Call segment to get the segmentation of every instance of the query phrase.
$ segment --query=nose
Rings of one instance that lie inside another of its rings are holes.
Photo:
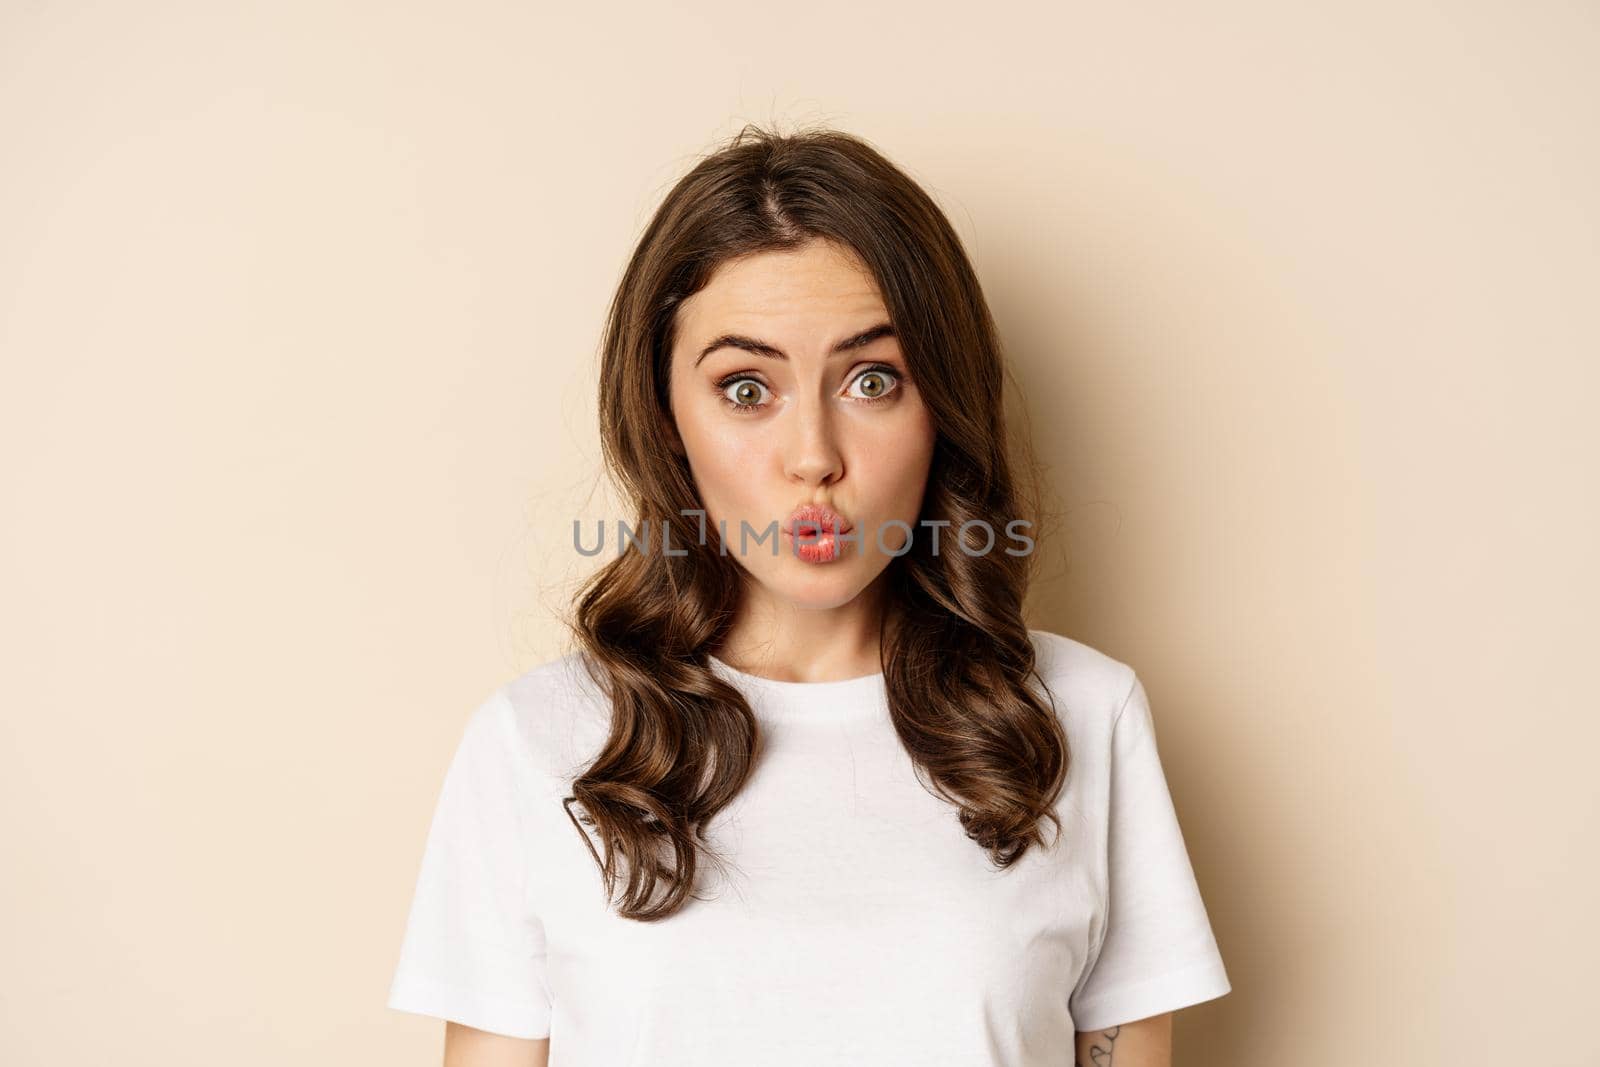
[[[788,428],[783,441],[783,461],[788,478],[803,484],[829,484],[843,475],[843,457],[836,437],[831,414],[825,401],[808,398],[800,401],[792,410]]]

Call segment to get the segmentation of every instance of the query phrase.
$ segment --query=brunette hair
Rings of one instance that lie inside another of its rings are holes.
[[[651,218],[624,271],[608,313],[601,354],[599,416],[604,459],[643,530],[671,526],[672,542],[687,553],[621,552],[584,581],[569,620],[587,670],[611,703],[610,737],[572,786],[566,807],[600,867],[608,901],[619,894],[618,914],[647,922],[669,917],[694,896],[699,861],[723,862],[706,841],[706,826],[744,787],[761,749],[758,722],[739,690],[714,672],[708,659],[732,623],[745,574],[691,516],[701,506],[671,422],[667,388],[677,308],[730,259],[826,239],[855,251],[875,278],[910,372],[938,431],[921,519],[949,521],[935,553],[919,538],[887,567],[881,662],[894,730],[933,793],[954,805],[966,834],[1003,869],[1039,842],[1042,819],[1061,827],[1053,808],[1065,781],[1070,755],[1059,717],[1029,685],[1036,657],[1022,610],[1034,557],[984,548],[985,537],[968,537],[971,553],[950,543],[969,519],[1000,526],[1019,517],[1039,525],[1035,465],[1012,463],[1002,402],[1003,362],[993,320],[971,264],[946,216],[920,186],[860,137],[818,127],[787,135],[748,124],[676,183]],[[1015,472],[1020,465],[1030,476],[1024,493]],[[603,843],[602,859],[585,826]]]

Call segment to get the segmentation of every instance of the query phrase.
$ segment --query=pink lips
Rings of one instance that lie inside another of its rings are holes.
[[[827,562],[839,557],[839,548],[834,534],[851,531],[854,527],[849,521],[832,509],[824,505],[807,504],[795,509],[784,523],[783,533],[793,541],[795,554],[807,563]]]

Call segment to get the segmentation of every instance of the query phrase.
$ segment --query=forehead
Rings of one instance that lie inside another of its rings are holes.
[[[788,327],[798,329],[825,321],[887,316],[877,285],[867,266],[854,251],[829,241],[815,240],[797,250],[761,252],[725,262],[716,269],[707,285],[680,304],[678,319],[683,336],[761,324],[771,332]]]

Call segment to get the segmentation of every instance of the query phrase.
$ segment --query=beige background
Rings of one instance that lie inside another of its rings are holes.
[[[1596,400],[1600,14],[1588,2],[1071,5],[638,5],[10,2],[0,9],[0,465],[4,660],[0,760],[0,1060],[9,1065],[437,1063],[441,1024],[383,1007],[431,806],[466,713],[496,684],[564,649],[552,615],[584,568],[569,547],[571,517],[604,515],[592,405],[599,322],[627,251],[661,195],[699,153],[746,121],[829,122],[871,138],[934,193],[963,234],[993,302],[1063,519],[1029,619],[1130,661],[1146,678],[1178,807],[1235,991],[1178,1017],[1179,1064],[1596,1064],[1600,1042],[1590,1021],[1597,945]]]

